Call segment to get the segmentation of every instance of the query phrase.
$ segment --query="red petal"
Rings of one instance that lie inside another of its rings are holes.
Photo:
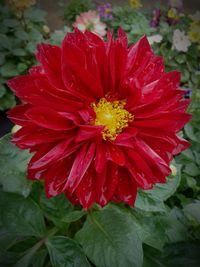
[[[95,201],[95,184],[94,173],[94,169],[90,167],[86,172],[84,176],[78,186],[76,190],[76,194],[81,205],[86,209],[90,208]]]
[[[158,171],[165,176],[168,176],[171,172],[171,171],[167,163],[154,151],[143,141],[138,138],[135,140],[135,144],[138,150],[145,159],[147,161],[148,161],[150,165],[151,163],[151,167],[153,172],[157,170]],[[158,176],[158,174],[154,176]]]
[[[128,45],[128,39],[126,34],[124,30],[120,27],[119,26],[118,33],[118,38],[115,40],[121,43],[126,49]]]
[[[55,109],[59,111],[74,111],[78,108],[82,107],[82,103],[75,101],[73,97],[66,92],[58,89],[52,86],[46,78],[32,76],[28,76],[22,76],[16,77],[12,79],[7,82],[8,85],[20,99],[31,104],[41,106],[41,105],[50,107]]]
[[[191,118],[191,116],[190,114],[180,113],[181,114],[176,113],[172,113],[168,112],[170,113],[163,114],[153,118],[154,119],[142,120],[135,120],[133,124],[135,127],[142,128],[158,129],[159,127],[163,132],[163,130],[167,132],[176,132],[180,130]]]
[[[121,166],[125,165],[125,161],[126,162],[124,154],[122,150],[115,145],[111,144],[112,143],[107,142],[107,147],[106,145],[107,151],[106,156],[107,160],[110,160]]]
[[[131,164],[132,161],[132,165],[136,166],[139,172],[140,169],[141,171],[141,172],[145,174],[147,178],[151,177],[154,177],[154,175],[151,170],[150,165],[149,167],[148,162],[145,161],[142,157],[141,155],[140,157],[139,151],[136,151],[132,149],[128,149],[126,150],[127,156],[127,162],[129,162]]]
[[[127,63],[126,68],[128,70],[126,70],[128,74],[133,73],[137,70],[137,68],[143,65],[143,61],[146,57],[148,54],[152,54],[152,51],[147,39],[145,35],[144,37],[140,39],[137,43],[131,46],[129,50]]]
[[[175,140],[177,143],[177,147],[174,148],[173,153],[175,155],[179,154],[181,152],[186,149],[190,147],[191,145],[189,142],[178,136],[175,136]]]
[[[99,76],[98,71],[96,72],[97,76],[94,76],[93,69],[97,67],[94,61],[87,61],[92,57],[88,54],[89,46],[83,51],[82,46],[86,44],[87,40],[81,33],[78,33],[82,41],[81,46],[77,43],[72,42],[71,38],[67,35],[62,44],[62,73],[65,84],[67,88],[75,93],[79,93],[83,98],[87,97],[89,101],[93,101],[97,98],[103,97],[103,90],[99,82]],[[87,96],[85,95],[85,91],[87,91]],[[72,36],[73,34],[69,35]]]
[[[52,197],[64,192],[64,186],[66,182],[70,167],[71,167],[73,158],[67,158],[69,159],[61,160],[53,165],[48,167],[48,171],[45,174],[45,186],[46,196],[48,197]]]
[[[72,166],[67,182],[65,186],[65,189],[71,188],[71,191],[74,192],[81,181],[86,172],[90,165],[93,159],[95,151],[96,144],[94,143],[90,144],[89,148],[88,145],[84,145],[77,153],[77,155]]]
[[[142,169],[140,170],[139,170],[130,163],[128,161],[126,165],[128,169],[128,170],[130,173],[132,177],[132,179],[134,179],[138,187],[142,188],[143,189],[151,189],[153,184],[155,183],[156,179],[156,177],[153,181],[147,176],[145,176]],[[159,180],[159,178],[157,182],[161,182]]]
[[[57,113],[53,110],[49,108],[45,107],[35,107],[30,109],[26,112],[26,116],[34,123],[42,127],[59,131],[60,130],[68,130],[73,128],[74,126],[70,121],[62,117]]]
[[[41,146],[40,147],[38,150],[31,159],[29,163],[28,164],[28,178],[31,179],[41,179],[41,172],[42,174],[45,170],[36,171],[34,170],[32,171],[29,166],[32,166],[33,163],[42,157],[47,153],[48,153],[49,149],[50,151],[54,145],[54,143],[50,143],[52,144],[45,144]]]
[[[8,111],[7,115],[8,113],[8,118],[14,122],[14,123],[22,126],[27,124],[29,121],[29,119],[25,116],[25,112],[32,106],[28,104],[21,104],[23,105],[19,105],[13,108],[9,111]]]
[[[43,44],[45,43],[38,45],[38,51],[36,55],[38,60],[39,60],[47,76],[49,81],[54,85],[59,88],[65,88],[65,87],[62,80],[61,71],[61,51],[60,47],[51,45],[49,44]]]
[[[105,182],[103,191],[105,196],[105,199],[109,202],[113,196],[118,185],[119,179],[119,168],[116,164],[109,162],[108,161],[107,169],[107,173],[106,180]]]
[[[29,69],[29,74],[33,76],[41,76],[45,75],[44,68],[43,70],[42,66],[34,66]]]
[[[119,175],[119,181],[118,186],[113,199],[117,201],[122,201],[132,206],[134,205],[137,193],[137,186],[135,182],[130,178],[130,174],[124,168],[120,168]]]
[[[75,142],[79,142],[88,140],[93,138],[101,134],[101,133],[103,129],[103,127],[101,126],[93,126],[87,125],[83,125],[79,127],[79,130],[75,138]]]
[[[106,162],[106,145],[105,141],[101,141],[97,142],[96,150],[95,163],[95,168],[97,172],[97,173],[101,173],[105,170]]]
[[[108,201],[105,195],[105,186],[107,178],[107,168],[105,167],[103,171],[104,172],[98,173],[96,173],[96,176],[94,180],[95,182],[95,197],[96,203],[100,204],[102,207],[106,205],[108,202]]]
[[[18,145],[23,146],[24,146],[25,149],[30,148],[32,148],[38,145],[40,145],[46,143],[50,143],[55,142],[60,140],[65,139],[65,140],[69,138],[69,134],[68,134],[64,132],[59,133],[56,131],[51,130],[43,128],[33,125],[28,125],[22,128],[14,134],[12,141]]]
[[[33,163],[29,165],[29,168],[34,169],[38,169],[42,167],[46,166],[57,161],[61,158],[63,158],[63,155],[67,149],[73,138],[66,140],[59,143],[49,151],[43,156]]]

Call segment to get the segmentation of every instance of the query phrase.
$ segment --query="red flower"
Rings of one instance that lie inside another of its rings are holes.
[[[13,136],[13,141],[20,149],[28,149],[35,153],[28,166],[28,179],[44,179],[47,197],[51,197],[64,192],[73,203],[80,203],[84,208],[88,208],[95,202],[102,206],[111,201],[124,202],[133,206],[138,188],[149,189],[156,183],[165,183],[165,177],[171,173],[169,164],[173,157],[190,145],[176,134],[192,116],[185,112],[190,101],[183,99],[184,91],[179,88],[180,74],[175,71],[168,73],[164,72],[163,59],[154,54],[145,36],[128,49],[128,41],[125,33],[120,29],[116,41],[110,33],[106,43],[96,35],[89,32],[82,33],[77,30],[66,35],[61,47],[44,44],[38,46],[37,58],[41,65],[30,69],[29,75],[17,77],[7,82],[9,86],[24,103],[12,109],[9,113],[9,118],[15,123],[23,127]]]

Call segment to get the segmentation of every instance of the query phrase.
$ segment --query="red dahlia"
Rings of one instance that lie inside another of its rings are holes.
[[[95,202],[102,206],[111,201],[124,202],[133,206],[138,188],[149,189],[156,183],[164,183],[170,172],[169,164],[173,157],[189,146],[188,142],[176,135],[176,134],[191,117],[185,112],[190,101],[183,99],[184,92],[179,88],[180,74],[176,71],[165,73],[163,59],[154,54],[145,36],[129,48],[126,34],[120,29],[117,37],[114,41],[112,34],[108,34],[108,41],[104,41],[96,35],[89,32],[82,33],[78,30],[67,34],[60,47],[47,44],[39,44],[36,57],[41,64],[30,69],[29,75],[17,77],[8,81],[8,85],[23,102],[9,112],[9,118],[15,123],[23,127],[13,136],[13,141],[20,149],[30,149],[34,154],[28,165],[28,179],[44,179],[47,198],[63,193],[74,203],[80,203],[84,208],[88,208]]]

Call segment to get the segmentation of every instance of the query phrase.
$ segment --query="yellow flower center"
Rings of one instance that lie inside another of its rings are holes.
[[[170,8],[168,12],[168,17],[174,19],[179,19],[179,16],[176,9],[174,8]]]
[[[109,139],[110,140],[114,140],[117,136],[122,130],[124,128],[128,126],[129,121],[132,121],[135,117],[125,109],[124,108],[126,102],[122,100],[118,101],[108,101],[104,98],[101,98],[99,102],[96,104],[97,103],[92,103],[92,107],[94,111],[96,114],[96,118],[94,122],[94,125],[100,125],[105,126],[102,132],[102,138],[105,140]]]
[[[110,14],[112,10],[111,9],[111,8],[106,8],[105,11],[105,13],[109,14],[109,12]]]

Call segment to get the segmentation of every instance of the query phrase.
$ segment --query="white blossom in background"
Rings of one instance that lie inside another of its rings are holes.
[[[20,125],[14,125],[12,129],[11,128],[11,133],[14,134],[15,133],[22,128]]]
[[[183,5],[183,1],[181,0],[169,0],[169,6],[177,9],[182,9]]]
[[[170,164],[171,174],[174,176],[176,176],[177,172],[177,168],[172,164]]]
[[[200,11],[196,11],[194,15],[190,15],[190,17],[193,21],[197,22],[200,21]]]
[[[189,47],[191,44],[191,43],[188,37],[186,36],[184,31],[180,31],[179,29],[176,29],[173,34],[172,45],[172,49],[176,49],[178,51],[187,52]]]
[[[148,36],[147,38],[150,44],[151,45],[155,43],[160,43],[161,42],[163,38],[160,34],[155,34],[157,35]]]

